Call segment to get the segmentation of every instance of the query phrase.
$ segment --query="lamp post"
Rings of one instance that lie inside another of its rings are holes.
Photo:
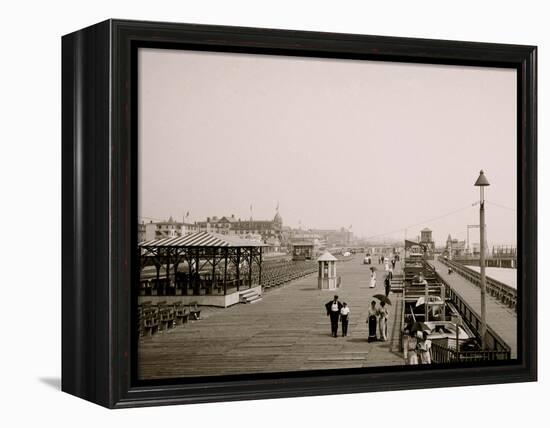
[[[481,311],[481,329],[480,333],[481,337],[481,343],[482,349],[485,349],[486,340],[485,339],[487,329],[486,318],[486,301],[485,303],[486,289],[485,262],[485,226],[484,191],[484,187],[489,186],[489,183],[482,169],[479,176],[474,185],[480,188],[480,220],[479,224],[480,232],[480,269]]]

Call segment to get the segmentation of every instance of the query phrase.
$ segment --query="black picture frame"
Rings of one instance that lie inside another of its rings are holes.
[[[537,379],[537,93],[536,83],[537,49],[530,46],[248,28],[118,20],[108,20],[62,37],[62,391],[110,408],[271,398],[533,381]],[[361,59],[433,64],[446,64],[512,68],[517,69],[518,213],[518,359],[506,364],[493,365],[390,369],[384,368],[354,372],[344,370],[241,377],[196,379],[192,382],[137,383],[134,376],[136,350],[133,338],[132,283],[137,233],[135,126],[137,105],[135,94],[136,51],[138,47],[186,48],[196,50],[254,53],[311,57]]]

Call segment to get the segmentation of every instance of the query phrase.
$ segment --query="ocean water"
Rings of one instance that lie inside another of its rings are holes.
[[[517,288],[517,269],[507,268],[486,267],[486,276],[490,277],[507,285],[515,289]],[[476,266],[466,266],[478,272],[480,271],[480,267]]]

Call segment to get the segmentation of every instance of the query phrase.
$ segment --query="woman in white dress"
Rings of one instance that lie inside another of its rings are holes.
[[[382,341],[387,341],[387,323],[389,312],[384,301],[382,301],[378,310],[378,315],[379,319],[378,320],[380,339]]]
[[[431,364],[431,340],[427,339],[427,335],[428,336],[426,332],[418,332],[417,346],[417,351],[420,360],[420,364]]]
[[[375,288],[376,284],[376,271],[373,269],[371,269],[370,285],[368,286],[371,288]]]
[[[411,365],[418,365],[419,363],[417,349],[417,342],[416,333],[406,332],[404,338],[403,343],[404,353],[404,357],[406,364]]]

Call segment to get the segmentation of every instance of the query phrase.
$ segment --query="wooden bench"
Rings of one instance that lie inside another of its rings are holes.
[[[201,312],[198,306],[198,303],[196,302],[191,302],[189,305],[189,318],[192,320],[200,320],[200,314]]]
[[[143,306],[141,310],[140,335],[143,336],[147,335],[151,335],[151,336],[157,332],[159,328],[158,309],[154,306]]]
[[[175,321],[175,313],[173,305],[169,305],[164,302],[159,302],[158,306],[159,316],[159,331],[167,330],[174,327]]]
[[[177,302],[174,304],[176,325],[180,324],[184,324],[188,322],[189,314],[184,306],[182,302]]]

